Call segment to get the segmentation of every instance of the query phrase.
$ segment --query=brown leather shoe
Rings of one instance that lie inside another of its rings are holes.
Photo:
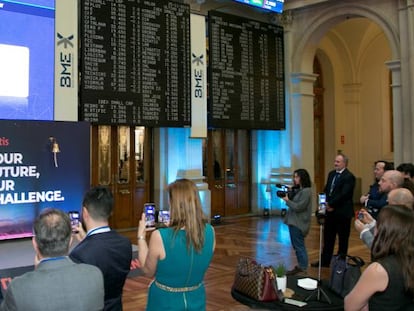
[[[296,266],[291,270],[287,271],[286,274],[287,276],[294,275],[301,273],[301,274],[306,273],[306,270],[304,270],[297,266]]]

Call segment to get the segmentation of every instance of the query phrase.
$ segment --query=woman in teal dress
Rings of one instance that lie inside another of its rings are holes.
[[[215,246],[215,235],[213,227],[209,224],[203,213],[197,187],[191,180],[181,179],[174,182],[168,186],[170,213],[170,225],[166,228],[161,228],[152,232],[148,246],[145,239],[145,214],[142,214],[138,229],[138,256],[145,276],[154,277],[149,289],[146,310],[175,310],[179,311],[190,310],[206,310],[205,288],[203,282],[205,273],[211,261]]]

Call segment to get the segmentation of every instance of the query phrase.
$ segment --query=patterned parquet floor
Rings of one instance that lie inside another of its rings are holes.
[[[254,257],[258,262],[268,265],[275,265],[282,262],[290,269],[297,264],[295,255],[291,246],[288,229],[280,216],[261,217],[257,216],[236,218],[224,219],[220,225],[215,226],[216,236],[216,248],[213,260],[206,274],[205,281],[207,296],[207,311],[217,311],[221,310],[230,311],[236,311],[250,310],[250,308],[238,302],[232,298],[230,291],[234,276],[235,269],[238,259],[242,256]],[[124,311],[145,310],[147,294],[147,287],[151,279],[139,276],[128,279],[124,287],[123,300]],[[320,227],[314,217],[311,230],[306,240],[310,263],[319,259]],[[360,240],[357,232],[352,226],[350,241],[349,254],[361,256],[365,261],[369,263],[369,251]],[[318,268],[309,267],[307,276],[318,278]],[[330,273],[329,268],[321,268],[321,279],[328,279]],[[124,232],[134,244],[136,232]]]

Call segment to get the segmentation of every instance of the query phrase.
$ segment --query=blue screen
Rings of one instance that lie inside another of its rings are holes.
[[[55,0],[26,0],[20,1],[0,0],[0,119],[52,120],[54,116],[54,40],[55,15]]]
[[[282,13],[283,10],[284,0],[232,0],[237,2],[246,4],[257,7],[274,12],[278,13]]]
[[[89,188],[90,180],[89,166],[90,160],[89,122],[66,122],[19,120],[0,120],[0,240],[20,238],[31,236],[33,221],[42,209],[49,207],[59,208],[67,212],[80,210],[83,194]]]

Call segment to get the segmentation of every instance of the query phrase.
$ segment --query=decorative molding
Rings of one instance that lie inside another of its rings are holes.
[[[361,83],[348,83],[350,84],[345,84],[343,85],[344,95],[344,103],[347,104],[358,104],[360,103],[360,99]]]
[[[284,27],[291,26],[293,21],[293,15],[291,10],[287,10],[285,11],[284,11],[280,14],[275,14],[271,16],[270,22],[273,24],[279,25]]]

